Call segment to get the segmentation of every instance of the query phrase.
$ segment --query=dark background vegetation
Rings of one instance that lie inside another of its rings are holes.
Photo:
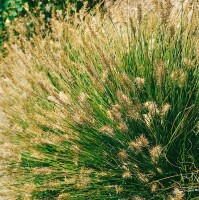
[[[0,17],[0,44],[2,44],[9,36],[8,28],[7,28],[12,21],[17,17],[23,16],[26,14],[26,10],[28,10],[33,14],[37,16],[38,14],[42,12],[45,16],[46,20],[50,18],[51,16],[51,11],[53,10],[57,10],[62,11],[63,15],[69,3],[73,5],[71,9],[71,11],[79,11],[86,2],[88,11],[91,11],[94,6],[100,2],[102,7],[104,5],[103,0],[86,0],[88,1],[82,0],[31,0],[28,1],[24,0],[1,0]]]

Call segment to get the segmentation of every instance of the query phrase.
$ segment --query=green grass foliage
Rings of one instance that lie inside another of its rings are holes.
[[[137,18],[126,16],[118,12],[117,21],[110,15],[102,15],[98,10],[94,16],[81,12],[64,18],[60,15],[54,15],[50,22],[51,31],[42,30],[42,23],[38,21],[37,33],[32,36],[31,41],[27,39],[22,28],[24,22],[17,24],[19,34],[15,40],[6,44],[9,52],[7,56],[1,60],[0,71],[3,78],[1,82],[2,92],[1,107],[10,121],[10,126],[5,130],[5,134],[11,135],[13,144],[11,157],[9,161],[10,170],[15,178],[14,186],[18,199],[75,199],[82,200],[93,199],[97,200],[110,199],[118,200],[123,199],[154,199],[158,200],[171,199],[175,200],[190,199],[197,199],[198,195],[199,140],[198,129],[198,79],[199,55],[198,42],[197,15],[188,23],[185,11],[178,22],[168,19],[163,20],[156,9],[156,13],[150,12]]]

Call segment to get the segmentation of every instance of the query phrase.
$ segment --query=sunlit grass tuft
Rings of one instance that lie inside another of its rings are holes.
[[[9,127],[4,128],[4,134],[9,133],[12,138],[12,145],[17,147],[17,151],[11,152],[15,159],[7,160],[15,174],[16,194],[18,199],[173,199],[193,199],[197,197],[199,157],[198,151],[198,65],[199,52],[198,47],[198,32],[195,21],[199,19],[196,14],[191,27],[187,19],[187,10],[182,13],[180,26],[170,29],[169,11],[165,11],[161,17],[150,12],[142,13],[142,7],[138,6],[138,18],[125,18],[124,14],[118,14],[116,24],[109,13],[104,16],[97,9],[94,16],[81,12],[74,15],[65,17],[55,14],[47,32],[42,26],[42,18],[35,26],[35,33],[28,40],[23,23],[35,18],[23,19],[14,28],[20,33],[5,45],[9,54],[0,61],[2,95],[0,103],[2,110],[9,120]]]

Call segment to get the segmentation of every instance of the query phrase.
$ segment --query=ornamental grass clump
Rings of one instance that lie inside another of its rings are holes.
[[[27,19],[20,18],[14,28],[18,33],[5,45],[9,54],[0,60],[1,86],[0,108],[9,121],[9,126],[2,127],[3,133],[9,140],[9,150],[9,159],[5,158],[7,163],[7,168],[14,182],[10,183],[14,191],[17,199],[133,199],[196,199],[199,184],[198,179],[199,156],[198,151],[199,140],[198,129],[198,66],[199,52],[198,38],[199,34],[197,24],[199,17],[194,9],[193,13],[194,19],[187,21],[188,10],[181,10],[180,23],[175,26],[175,34],[170,35],[169,28],[174,22],[169,18],[170,12],[166,11],[162,17],[157,14],[161,11],[154,6],[155,11],[144,11],[140,3],[138,11],[143,11],[134,18],[129,14],[126,18],[124,13],[119,14],[113,19],[111,12],[104,15],[96,8],[95,15],[88,14],[84,11],[63,16],[54,12],[49,29],[42,28],[42,19],[36,19],[30,15]],[[27,22],[36,24],[30,40],[26,36],[26,30],[24,26]]]

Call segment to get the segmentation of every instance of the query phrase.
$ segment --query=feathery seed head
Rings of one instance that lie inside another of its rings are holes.
[[[149,47],[149,51],[153,51],[155,48],[156,42],[154,38],[151,38],[150,40]]]
[[[57,198],[57,200],[65,200],[69,198],[70,198],[70,194],[68,193],[61,193]]]
[[[185,195],[183,191],[178,188],[174,188],[173,193],[174,196],[176,200],[182,200],[184,196]]]
[[[187,79],[187,73],[183,71],[181,71],[179,75],[179,87],[181,87],[181,89],[184,85]]]
[[[128,117],[133,120],[138,121],[136,120],[140,119],[140,114],[139,110],[138,110],[135,108],[131,109],[129,109],[128,112]]]
[[[170,77],[171,81],[176,81],[178,77],[178,72],[179,71],[175,70],[171,72]]]
[[[151,186],[151,192],[153,192],[153,193],[157,191],[158,186],[157,183],[153,183]]]
[[[140,4],[138,4],[137,9],[137,13],[138,23],[141,24],[142,20],[142,5]]]
[[[167,114],[171,107],[171,105],[167,103],[163,105],[160,112],[160,115],[163,116]]]
[[[62,91],[60,92],[59,93],[59,98],[62,103],[66,104],[70,104],[71,102],[69,95],[67,95]]]
[[[72,178],[69,178],[65,177],[64,179],[64,183],[69,184],[75,184],[77,180],[77,178],[76,177]]]
[[[130,142],[129,143],[129,148],[135,152],[136,153],[142,152],[141,151],[142,149],[136,141],[132,141]]]
[[[91,184],[91,179],[88,177],[81,177],[77,184],[77,188],[79,189],[83,189],[84,188],[90,184]]]
[[[126,179],[130,179],[132,176],[131,172],[127,170],[128,171],[126,171],[122,174],[122,178]]]
[[[31,149],[31,156],[37,159],[45,159],[46,158],[44,154],[37,150],[33,149]]]
[[[114,136],[114,132],[113,128],[112,128],[109,126],[104,126],[102,127],[98,130],[101,130],[99,131],[106,134],[110,136]]]
[[[115,104],[112,106],[112,110],[121,111],[121,106],[119,104]]]
[[[100,177],[104,177],[108,176],[108,173],[106,172],[100,172],[96,174],[100,176]]]
[[[194,68],[195,66],[194,61],[186,58],[184,58],[183,62],[186,67],[190,68]]]
[[[169,195],[168,198],[168,200],[176,200],[176,198],[171,195]]]
[[[132,84],[131,83],[131,80],[129,78],[126,73],[123,73],[121,77],[121,81],[122,81],[128,85]]]
[[[123,73],[120,79],[121,82],[125,84],[128,88],[130,88],[131,91],[135,91],[135,86],[133,82],[131,80],[126,73]]]
[[[120,121],[122,120],[122,114],[120,110],[121,110],[121,108],[119,104],[116,104],[112,106],[111,110],[108,110],[107,113],[108,119],[109,117],[112,121],[114,119]]]
[[[83,168],[80,170],[80,174],[83,175],[88,175],[92,173],[94,171],[91,169],[87,168]]]
[[[62,182],[58,180],[54,180],[50,182],[46,182],[46,183],[47,188],[51,189],[49,188],[54,189],[52,188],[59,187],[62,183]]]
[[[126,95],[120,90],[117,91],[117,96],[120,102],[124,104],[128,109],[129,106],[130,108],[131,102],[127,95]]]
[[[81,148],[79,148],[81,147],[75,144],[71,146],[71,150],[75,153],[78,154],[82,152]]]
[[[55,99],[57,98],[53,96],[48,96],[48,98],[47,99],[52,102],[58,105],[60,105],[60,104],[59,100]]]
[[[184,70],[180,69],[176,70],[173,70],[170,75],[170,78],[173,83],[174,81],[177,82],[177,83],[181,89],[183,87],[187,79],[187,74]]]
[[[128,159],[128,155],[125,150],[120,150],[118,154],[118,155],[121,160],[125,160]]]
[[[112,120],[114,120],[113,113],[112,115],[112,110],[107,110],[107,117]]]
[[[116,194],[120,194],[123,190],[123,187],[119,185],[115,185]]]
[[[148,109],[146,110],[148,110],[150,114],[154,115],[155,114],[159,114],[159,111],[155,102],[151,101],[148,101],[144,103],[144,107]]]
[[[178,188],[174,188],[173,192],[172,193],[174,194],[169,196],[169,200],[183,200],[184,199],[184,195],[185,195],[183,191]]]
[[[172,26],[169,26],[169,29],[171,37],[174,37],[175,35],[175,29],[174,25],[170,25]]]
[[[150,155],[153,162],[157,162],[162,152],[162,148],[161,145],[158,145],[154,147],[149,150]]]
[[[128,132],[128,127],[125,122],[121,121],[123,122],[119,122],[118,127],[118,128],[121,132],[126,133]]]
[[[52,169],[47,167],[41,167],[43,168],[36,167],[32,169],[32,172],[36,174],[50,174],[52,171]]]
[[[145,83],[145,79],[140,77],[136,77],[135,80],[135,82],[138,88],[141,89],[144,87]]]
[[[79,111],[78,109],[76,113],[74,113],[74,115],[72,116],[74,121],[75,122],[79,124],[82,124],[88,122],[93,123],[87,116],[85,112],[83,110],[79,109]]]
[[[11,143],[9,143],[5,142],[5,143],[1,145],[0,154],[0,158],[7,159],[5,160],[11,159],[15,159],[20,160],[21,156],[20,157],[20,153],[19,149],[20,150],[18,146]]]
[[[147,147],[149,144],[149,142],[147,138],[142,134],[142,135],[136,138],[136,143],[142,148],[143,147]]]
[[[155,63],[154,66],[154,72],[157,83],[157,85],[161,87],[162,86],[163,78],[165,74],[165,62],[161,62],[159,65],[159,63]]]
[[[105,82],[106,84],[107,80],[109,73],[109,69],[108,71],[107,69],[103,71],[101,79],[104,84]]]
[[[145,174],[138,172],[137,174],[136,172],[136,176],[141,182],[145,183],[149,182],[149,180]]]
[[[79,99],[81,103],[83,103],[88,99],[88,95],[83,92],[81,92],[79,96]]]
[[[27,195],[31,195],[34,190],[36,189],[36,185],[33,183],[26,183],[23,185],[23,189],[26,191]]]

